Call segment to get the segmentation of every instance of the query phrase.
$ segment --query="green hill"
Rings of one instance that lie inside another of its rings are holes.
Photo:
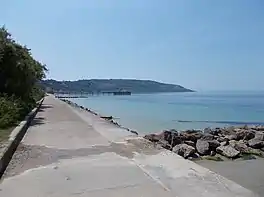
[[[113,91],[117,91],[124,90],[129,91],[133,93],[147,93],[170,92],[192,92],[192,90],[183,87],[179,85],[160,83],[155,81],[147,80],[142,80],[120,79],[91,79],[89,80],[67,81],[46,80],[42,81],[42,84],[49,89],[51,89],[55,92],[96,92]]]

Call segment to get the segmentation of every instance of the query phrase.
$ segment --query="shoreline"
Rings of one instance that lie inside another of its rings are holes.
[[[99,117],[100,118],[105,120],[112,124],[117,126],[130,132],[136,135],[140,135],[139,134],[137,131],[133,130],[130,129],[119,124],[118,122],[114,121],[114,120],[113,116],[105,116],[98,113],[88,108],[82,106],[74,102],[70,101],[66,99],[59,99],[64,102],[65,102],[70,105],[86,111],[89,112],[94,115]]]

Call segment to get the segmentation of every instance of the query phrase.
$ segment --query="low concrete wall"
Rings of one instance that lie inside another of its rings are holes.
[[[34,118],[42,104],[44,100],[44,98],[38,102],[38,103],[37,107],[32,110],[26,117],[23,121],[21,121],[19,125],[13,130],[9,137],[8,143],[6,147],[2,153],[0,153],[0,180],[4,173],[17,147],[23,138],[31,122]]]

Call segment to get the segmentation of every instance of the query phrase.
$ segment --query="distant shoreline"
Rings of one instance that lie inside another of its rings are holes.
[[[181,85],[164,83],[159,82],[150,80],[123,79],[89,79],[73,81],[60,81],[50,79],[41,81],[41,83],[48,91],[59,92],[65,92],[65,93],[69,92],[73,93],[80,92],[95,92],[128,91],[133,94],[138,93],[144,93],[179,92],[194,92],[194,90],[189,89],[182,86]]]

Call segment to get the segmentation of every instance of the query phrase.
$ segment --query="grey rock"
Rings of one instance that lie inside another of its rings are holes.
[[[223,137],[218,137],[216,140],[219,142],[223,142],[227,140]]]
[[[226,134],[225,139],[232,140],[236,140],[237,139],[236,135],[227,135]]]
[[[163,140],[161,140],[157,143],[162,147],[166,149],[171,150],[172,148],[172,147],[167,141],[162,139]]]
[[[193,130],[187,130],[183,131],[183,133],[194,134],[198,133],[202,133],[202,131],[201,130],[197,130],[191,129]]]
[[[173,129],[171,130],[167,130],[163,131],[160,135],[161,135],[162,139],[168,141],[168,142],[173,148],[176,145],[181,143],[181,139],[178,137],[179,135],[177,131]]]
[[[249,140],[254,138],[255,136],[255,135],[254,131],[250,130],[239,129],[236,133],[235,136],[236,136],[236,140],[241,140],[241,139],[245,140]]]
[[[226,145],[228,146],[220,146],[216,148],[216,152],[220,154],[229,158],[234,158],[236,157],[241,153],[238,151],[230,145]]]
[[[152,142],[158,142],[164,140],[162,141],[167,141],[170,146],[172,146],[172,147],[176,145],[181,143],[181,139],[178,136],[178,132],[175,130],[166,130],[158,134],[149,134],[144,136],[144,138]]]
[[[211,128],[207,127],[209,128],[205,128],[203,132],[206,134],[211,134],[212,131]]]
[[[203,140],[214,140],[214,138],[215,140],[214,135],[210,134],[203,134],[205,135],[200,138]]]
[[[252,129],[259,131],[264,131],[264,126],[263,126],[259,125],[261,126],[256,126],[253,128]]]
[[[199,139],[198,141],[197,139],[196,148],[198,153],[202,155],[206,155],[210,153],[210,146],[208,142],[208,141],[203,140]]]
[[[182,143],[182,141],[181,137],[177,136],[173,136],[171,142],[170,143],[173,148],[174,146]]]
[[[210,140],[206,141],[209,143],[210,148],[215,149],[219,146],[220,146],[220,143],[216,140]]]
[[[230,126],[232,127],[223,128],[221,133],[225,135],[225,136],[230,135],[235,135],[236,132],[234,131],[235,127]]]
[[[250,147],[259,149],[264,147],[264,142],[259,139],[255,138],[254,138],[250,140],[249,139],[248,144]]]
[[[177,135],[178,135],[178,131],[174,129],[170,129],[169,131]]]
[[[205,134],[210,134],[216,136],[217,136],[223,131],[219,128],[212,129],[210,128],[205,128],[204,131]]]
[[[199,131],[193,130],[189,130],[187,131],[182,132],[181,131],[180,136],[183,141],[191,141],[195,142],[203,136],[203,133]]]
[[[147,134],[149,135],[145,135],[144,138],[152,142],[157,142],[161,140],[162,139],[161,135],[157,134]]]
[[[186,144],[180,144],[176,145],[173,149],[173,153],[174,152],[181,156],[185,158],[187,158],[195,153],[195,148]]]
[[[236,140],[230,140],[229,142],[229,146],[230,144],[233,148],[237,142]]]
[[[226,146],[230,143],[226,140],[222,142],[221,141],[220,146]]]
[[[225,137],[225,135],[221,133],[219,133],[218,136],[221,137]]]
[[[264,132],[259,131],[255,133],[255,139],[257,139],[263,141],[264,141]]]
[[[195,147],[195,142],[191,141],[185,141],[184,143],[190,146]]]
[[[240,141],[236,141],[232,142],[234,141],[230,142],[232,141],[229,142],[231,146],[242,153],[246,153],[246,154],[250,153],[250,149],[252,148],[249,148],[241,139]]]

